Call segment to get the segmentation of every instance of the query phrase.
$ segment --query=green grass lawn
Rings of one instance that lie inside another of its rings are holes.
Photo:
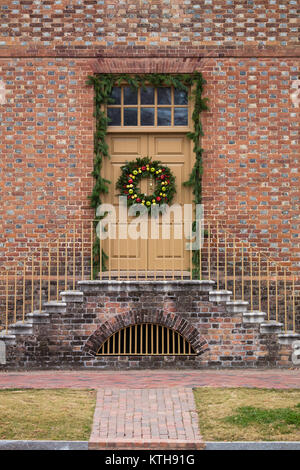
[[[47,390],[41,389],[37,390],[29,389],[6,389],[0,391],[0,440],[88,440],[90,436],[92,423],[96,400],[96,391],[92,390],[52,389]]]
[[[300,390],[296,389],[285,390],[241,388],[221,388],[203,387],[194,390],[196,404],[199,417],[200,432],[205,441],[300,441]]]

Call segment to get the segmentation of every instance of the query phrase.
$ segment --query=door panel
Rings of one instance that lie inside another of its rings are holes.
[[[111,158],[105,160],[103,169],[106,178],[111,181],[109,193],[103,198],[105,203],[114,204],[118,217],[118,193],[115,186],[121,172],[120,167],[128,161],[141,157],[150,156],[154,160],[159,160],[170,168],[176,179],[176,192],[173,202],[180,204],[191,203],[192,199],[191,189],[183,187],[182,183],[187,180],[192,168],[192,144],[185,134],[167,133],[131,134],[123,134],[112,133],[107,135],[107,141]],[[147,270],[154,271],[163,269],[178,270],[189,269],[189,256],[184,247],[184,240],[162,240],[160,229],[160,238],[156,240],[149,239],[145,240],[112,240],[109,248],[111,252],[110,269],[115,270]],[[147,179],[141,181],[141,191],[147,191]],[[147,228],[149,236],[151,232],[150,220]],[[104,241],[104,248],[108,252],[108,242]]]

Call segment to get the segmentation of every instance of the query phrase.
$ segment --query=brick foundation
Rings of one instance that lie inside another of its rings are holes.
[[[1,369],[30,368],[68,368],[131,369],[146,368],[207,368],[282,367],[291,366],[291,346],[278,344],[277,334],[261,334],[259,324],[251,323],[243,323],[243,313],[230,313],[224,302],[209,302],[209,293],[204,291],[200,281],[150,281],[146,282],[90,281],[83,281],[79,283],[83,296],[66,298],[64,303],[52,304],[47,323],[33,324],[33,335],[18,335],[16,345],[7,345],[7,362]],[[122,327],[144,322],[155,322],[179,331],[195,347],[198,356],[96,356],[97,350],[105,339]]]

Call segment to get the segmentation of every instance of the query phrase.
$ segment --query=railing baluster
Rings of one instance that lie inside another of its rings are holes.
[[[75,225],[74,223],[73,230],[73,290],[75,290],[76,274],[76,265],[75,261],[76,255],[76,244],[75,246],[76,240],[76,230]]]
[[[211,277],[211,244],[211,238],[210,223],[208,223],[208,277],[209,281]]]
[[[50,302],[51,296],[51,240],[48,246],[48,302]],[[32,281],[33,279],[34,265],[32,265]]]
[[[241,280],[241,289],[242,301],[244,301],[244,246],[242,242],[241,251],[241,261],[242,265]]]
[[[91,274],[91,280],[93,280],[93,243],[93,232],[94,234],[93,227],[93,221],[91,222],[90,233],[90,246],[91,244],[90,251],[90,256]]]
[[[117,231],[118,229],[117,236],[117,268],[118,274],[117,273],[117,278],[119,281],[121,277],[120,274],[120,255],[121,257],[120,248],[120,223],[118,223],[117,226]]]
[[[198,223],[199,229],[199,280],[202,280],[202,223],[201,219]]]
[[[26,264],[24,260],[23,267],[23,306],[22,319],[23,324],[25,320],[25,313],[26,291]]]
[[[295,334],[296,330],[296,323],[295,306],[295,277],[293,274],[292,281],[292,308],[293,326],[293,331]]]
[[[127,269],[127,280],[131,279],[130,278],[129,269],[130,264],[129,255],[129,243],[128,234],[128,230],[126,230],[126,253]]]
[[[136,257],[135,255],[136,261],[136,280],[138,280],[138,244],[139,240],[137,239],[135,244],[136,248]]]
[[[190,262],[190,278],[192,281],[193,277],[193,258],[192,241],[192,222],[190,222],[190,233],[189,246],[190,252],[189,250]]]
[[[288,327],[287,307],[287,284],[286,273],[286,269],[284,269],[284,317],[285,333],[287,333]]]
[[[278,267],[276,262],[275,269],[275,308],[276,322],[278,322]]]
[[[67,290],[68,286],[68,252],[68,235],[66,231],[65,238],[65,290]]]
[[[251,311],[253,311],[253,276],[252,255],[252,248],[250,248],[249,263],[250,261],[250,301]]]
[[[219,257],[219,226],[217,221],[216,243],[216,247],[217,263],[217,290],[219,290]]]
[[[270,273],[269,258],[267,261],[267,316],[269,322],[270,320]]]
[[[235,236],[234,234],[233,241],[233,301],[237,300],[236,299],[236,241]]]
[[[225,284],[225,290],[227,290],[227,234],[225,230],[224,237],[224,266]]]
[[[8,270],[6,270],[6,290],[5,288],[6,294],[6,308],[5,321],[6,331],[6,335],[8,332],[8,325],[9,321],[8,316]]]
[[[111,233],[112,235],[111,227],[111,223],[109,223],[108,230],[108,272],[109,270],[108,275],[110,281],[111,279],[111,271],[112,267],[111,262],[111,250]]]
[[[173,266],[173,275],[172,277],[174,281],[175,279],[175,219],[173,222],[173,228],[172,249]]]
[[[99,237],[99,270],[100,280],[102,280],[103,275],[103,271],[102,254],[102,246],[101,233],[102,233],[100,230]]]
[[[40,286],[39,293],[39,310],[41,314],[42,308],[42,255],[43,251],[44,250],[40,249],[40,262],[39,281]]]
[[[261,311],[261,262],[260,251],[258,254],[258,286],[259,304],[259,311]]]
[[[17,268],[15,267],[14,285],[14,322],[18,321],[17,320]],[[33,312],[33,309],[32,310]]]
[[[84,226],[82,221],[81,240],[81,261],[82,275],[81,277],[83,281],[84,279]]]
[[[34,310],[34,256],[32,253],[32,257],[31,270],[32,270],[31,275],[31,309],[32,313]],[[49,290],[49,287],[48,288]]]
[[[166,279],[165,264],[165,242],[163,238],[162,242],[163,250],[163,274],[164,280]]]
[[[59,298],[59,269],[60,265],[59,260],[59,238],[57,238],[57,268],[56,272],[57,276],[56,283],[56,299],[58,302]]]

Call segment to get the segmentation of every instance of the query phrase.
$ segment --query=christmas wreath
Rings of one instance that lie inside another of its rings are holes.
[[[116,188],[120,190],[120,195],[127,197],[128,206],[135,204],[144,204],[149,211],[152,206],[166,204],[170,204],[173,199],[175,192],[175,178],[168,167],[158,161],[154,161],[149,157],[143,157],[127,163],[120,168],[122,172],[116,184]],[[155,184],[154,192],[150,195],[142,193],[139,188],[139,183],[142,178],[151,178],[154,180]]]

